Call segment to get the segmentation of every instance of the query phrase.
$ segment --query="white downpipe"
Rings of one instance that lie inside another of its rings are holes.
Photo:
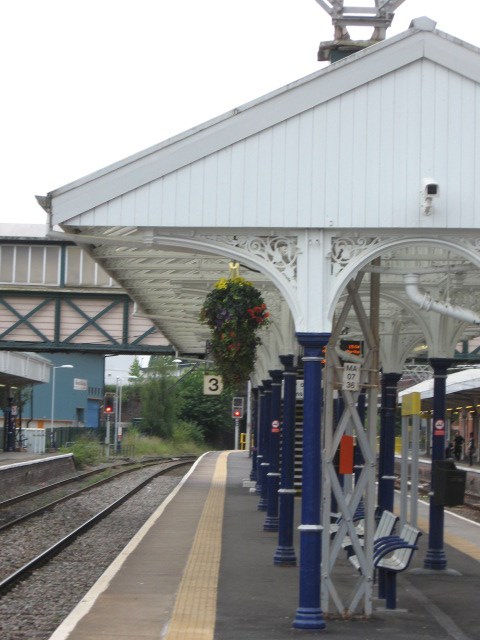
[[[418,285],[419,279],[419,274],[404,274],[404,281],[406,293],[411,300],[422,309],[427,311],[431,310],[457,319],[467,323],[480,324],[480,315],[473,311],[458,306],[450,305],[449,303],[436,301],[430,296],[419,289]]]

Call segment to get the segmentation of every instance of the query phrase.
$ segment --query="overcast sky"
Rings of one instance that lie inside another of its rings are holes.
[[[1,222],[45,222],[45,216],[34,198],[163,140],[321,68],[316,59],[319,42],[334,38],[330,18],[314,0],[55,0],[13,0],[1,2],[0,14],[1,24],[0,51],[2,63],[1,135],[0,140],[2,192]],[[438,22],[438,28],[480,46],[479,0],[406,0],[397,12],[389,37],[408,28],[411,19],[425,14]],[[373,0],[363,0],[357,4],[373,5]],[[356,37],[367,37],[365,30]]]

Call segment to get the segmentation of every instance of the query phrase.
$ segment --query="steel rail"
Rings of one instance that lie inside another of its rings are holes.
[[[171,470],[191,463],[194,459],[184,459],[180,461],[173,462],[167,467],[158,471],[131,490],[105,508],[41,553],[0,582],[0,596],[3,595],[23,579],[27,577],[32,571],[46,563],[70,544],[78,537],[90,529],[106,517],[139,491],[153,479],[166,473]]]
[[[166,457],[153,458],[148,460],[143,460],[136,462],[128,462],[116,464],[99,469],[92,470],[78,475],[67,478],[13,497],[0,502],[0,509],[24,501],[65,485],[80,481],[93,475],[100,474],[109,469],[115,469],[130,465],[138,465],[134,468],[139,468],[139,465],[144,466],[148,466],[157,462],[167,462],[171,460],[190,456],[173,456],[168,458]]]
[[[51,508],[76,497],[90,490],[112,481],[126,474],[159,464],[167,464],[178,459],[170,458],[172,459],[163,459],[156,462],[150,460],[148,463],[135,466],[128,469],[124,470],[102,479],[92,484],[57,499],[14,519],[0,525],[0,533],[22,522],[41,514]],[[104,472],[107,468],[97,472],[99,474]],[[189,460],[193,460],[193,457]]]

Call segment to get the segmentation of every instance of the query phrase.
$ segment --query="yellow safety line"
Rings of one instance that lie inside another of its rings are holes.
[[[215,626],[217,593],[221,551],[221,543],[227,472],[227,458],[230,452],[223,452],[218,458],[210,488],[198,526],[188,560],[181,581],[169,627],[164,640],[213,640]]]
[[[460,537],[444,531],[444,542],[459,551],[469,556],[478,561],[480,561],[480,548],[476,545]],[[427,532],[429,529],[429,522],[427,518],[422,517],[418,517],[418,524],[420,528]]]

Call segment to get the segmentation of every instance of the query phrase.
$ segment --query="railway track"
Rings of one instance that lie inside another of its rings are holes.
[[[180,457],[153,459],[137,463],[125,463],[91,471],[38,488],[0,502],[0,532],[32,517],[39,515],[58,504],[78,496],[85,492],[117,479],[123,475],[137,471],[141,469],[160,464],[184,460],[191,461],[195,458],[189,456],[178,456]],[[45,502],[45,495],[51,493],[57,497],[49,502]],[[72,486],[84,482],[89,483],[77,490],[71,490]],[[95,482],[90,481],[97,476],[100,478]]]
[[[33,571],[45,564],[71,544],[80,536],[94,527],[159,476],[170,474],[177,469],[193,463],[194,458],[184,458],[160,463],[162,468],[149,473],[116,500],[110,502],[59,537],[53,543],[49,543],[32,557],[24,562],[20,560],[24,554],[17,554],[16,558],[12,560],[4,557],[3,565],[17,564],[11,571],[11,566],[6,570],[11,572],[1,577],[0,582],[0,597],[9,591],[20,582],[27,579]],[[54,512],[67,500],[72,500],[90,491],[94,491],[106,483],[121,478],[124,474],[119,473],[92,485],[83,488],[73,494],[47,504],[3,525],[0,529],[0,534],[7,529],[14,529],[10,532],[19,542],[23,539],[30,541],[35,535],[35,526],[32,531],[28,527],[32,520],[42,514],[47,515],[52,528],[60,526],[56,523],[66,519],[68,527],[69,516],[68,512],[57,514],[53,517]],[[145,466],[125,471],[130,473],[134,471],[145,471]],[[3,549],[9,549],[8,544],[4,544]],[[83,505],[79,511],[85,510]],[[31,550],[31,544],[26,547]]]

